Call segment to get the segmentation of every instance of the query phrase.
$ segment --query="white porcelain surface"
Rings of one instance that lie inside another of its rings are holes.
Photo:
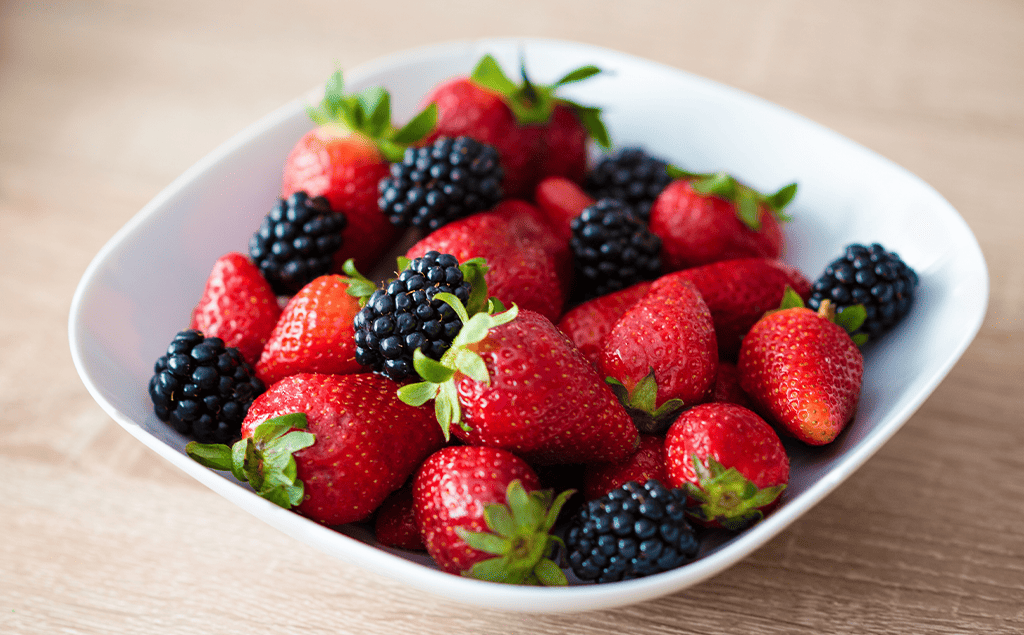
[[[204,469],[183,454],[185,439],[154,417],[146,390],[153,363],[188,317],[215,259],[227,251],[241,250],[277,195],[282,163],[295,141],[311,126],[303,108],[315,95],[289,103],[222,145],[166,188],[107,243],[86,271],[74,297],[69,324],[71,351],[80,376],[95,399],[120,425],[160,455],[234,503],[295,538],[343,560],[462,603],[522,612],[567,612],[612,607],[646,600],[691,586],[727,568],[767,542],[833,490],[887,441],[909,418],[948,373],[978,331],[987,305],[988,281],[984,260],[973,234],[953,208],[929,186],[900,167],[829,130],[753,96],[671,68],[609,50],[565,42],[525,39],[503,39],[453,43],[402,53],[345,72],[351,90],[379,84],[392,91],[396,120],[403,121],[417,109],[420,97],[439,80],[468,71],[483,52],[493,52],[506,69],[517,69],[520,51],[535,81],[552,81],[569,69],[592,62],[609,72],[566,91],[580,102],[602,106],[616,146],[639,144],[685,168],[702,171],[723,169],[766,191],[796,180],[801,188],[789,211],[796,219],[787,226],[787,259],[812,279],[847,243],[876,241],[898,252],[921,275],[917,299],[908,318],[884,339],[866,349],[865,383],[856,420],[832,446],[816,449],[791,444],[792,480],[782,505],[764,521],[734,538],[707,545],[698,561],[670,572],[630,582],[551,589],[498,585],[447,575],[431,567],[428,559],[375,547],[372,534],[359,526],[330,530],[264,501],[229,477]]]

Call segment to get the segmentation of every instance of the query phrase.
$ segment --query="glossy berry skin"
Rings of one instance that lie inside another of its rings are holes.
[[[581,122],[571,106],[561,103],[556,103],[552,112],[551,119],[544,125],[541,142],[542,150],[538,179],[554,176],[563,177],[578,183],[582,183],[588,167],[588,146],[590,134]]]
[[[662,265],[667,272],[703,265],[722,260],[747,257],[778,258],[782,253],[784,238],[776,217],[762,206],[760,216],[761,228],[756,230],[749,228],[738,218],[735,204],[720,197],[695,191],[688,180],[675,180],[665,188],[652,207],[650,221],[650,229],[662,239]]]
[[[527,462],[508,451],[487,447],[451,446],[439,450],[429,456],[416,471],[412,485],[415,518],[427,551],[443,571],[456,574],[469,570],[477,562],[494,556],[469,547],[455,531],[459,527],[472,532],[489,531],[483,515],[485,507],[493,503],[505,503],[508,486],[513,480],[520,480],[527,492],[542,488],[540,480]]]
[[[583,463],[601,461],[620,461],[632,454],[638,443],[638,433],[630,418],[603,379],[563,334],[543,315],[521,309],[517,317],[506,324],[493,328],[483,340],[468,347],[483,357],[491,383],[486,384],[463,375],[457,377],[456,386],[464,420],[470,429],[452,426],[452,433],[467,444],[497,447],[510,451],[536,464]]]
[[[810,309],[798,307],[770,313],[757,323],[744,338],[737,363],[741,386],[770,421],[789,434],[811,445],[824,445],[833,441],[853,417],[861,389],[864,366],[861,352],[844,329]]]
[[[643,281],[621,290],[591,299],[572,308],[559,319],[557,325],[573,342],[584,356],[596,367],[599,365],[605,339],[621,316],[647,293],[651,286],[651,281]]]
[[[655,479],[663,483],[667,482],[667,475],[665,467],[664,436],[641,434],[640,444],[636,451],[625,461],[614,463],[590,463],[584,469],[584,495],[586,500],[593,500],[601,497],[630,481],[644,483],[651,479]]]
[[[586,208],[594,204],[597,200],[587,194],[578,183],[563,177],[549,177],[542,180],[536,187],[534,193],[534,198],[539,208],[548,220],[551,227],[567,244],[570,239],[572,233],[571,222]]]
[[[667,162],[659,158],[650,155],[640,147],[627,147],[602,158],[587,174],[584,184],[585,191],[594,199],[613,198],[626,204],[645,222],[649,221],[651,208],[656,199],[672,180],[667,171]]]
[[[753,409],[753,403],[740,386],[739,381],[739,372],[735,364],[731,362],[720,360],[718,366],[713,394],[710,400],[712,402],[730,403]]]
[[[226,347],[236,347],[247,362],[253,364],[257,361],[278,320],[281,311],[276,295],[257,267],[244,254],[232,252],[222,256],[216,261],[206,282],[201,298],[193,312],[189,328],[201,331],[208,336],[222,339]]]
[[[383,546],[415,551],[425,551],[425,546],[422,540],[416,521],[411,486],[404,486],[390,495],[380,506],[374,518],[374,532],[377,542]]]
[[[299,374],[282,379],[254,402],[242,426],[243,436],[251,436],[256,426],[268,419],[296,412],[306,413],[309,432],[315,436],[315,444],[294,453],[298,478],[303,482],[305,497],[295,509],[300,514],[327,526],[366,520],[389,495],[403,484],[429,454],[442,446],[444,442],[431,408],[410,406],[399,401],[389,380],[371,373],[347,375]]]

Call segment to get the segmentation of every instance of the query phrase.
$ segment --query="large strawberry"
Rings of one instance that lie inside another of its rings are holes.
[[[450,431],[465,443],[507,449],[536,464],[582,463],[623,460],[636,449],[639,433],[615,395],[573,344],[545,316],[515,307],[499,313],[480,312],[470,318],[458,300],[449,294],[444,297],[462,317],[463,327],[439,362],[417,353],[415,367],[425,381],[400,388],[399,397],[415,405],[434,399],[439,422],[447,435]]]
[[[342,249],[335,254],[335,270],[339,272],[346,259],[353,258],[360,269],[368,270],[395,241],[399,230],[378,209],[378,182],[389,174],[389,162],[400,160],[405,146],[419,140],[431,130],[436,116],[435,108],[427,107],[399,130],[392,126],[389,93],[380,87],[372,87],[353,95],[345,93],[341,71],[336,71],[327,82],[323,99],[317,108],[309,110],[310,117],[318,125],[299,140],[286,159],[282,179],[282,198],[303,190],[310,196],[324,195],[335,212],[345,212],[347,219]]]
[[[711,313],[695,286],[690,282],[677,276],[665,276],[653,282],[649,291],[622,315],[605,338],[599,366],[602,375],[610,378],[619,397],[628,407],[641,432],[649,434],[663,433],[679,410],[706,401],[711,396],[715,381],[718,359],[716,339]]]
[[[630,481],[645,483],[652,478],[665,483],[666,477],[664,446],[664,437],[655,435],[641,435],[639,448],[625,461],[614,463],[593,463],[584,467],[584,496],[587,501],[599,498]]]
[[[643,281],[621,290],[591,299],[576,306],[565,313],[557,323],[558,328],[564,332],[595,367],[599,366],[605,339],[621,316],[647,293],[652,283],[648,281]]]
[[[782,254],[784,239],[778,222],[789,219],[782,211],[796,194],[797,184],[790,184],[769,195],[765,195],[736,181],[733,177],[720,172],[704,174],[690,173],[670,165],[669,172],[676,179],[665,188],[651,209],[650,229],[662,239],[662,262],[666,272],[728,259],[747,257],[777,258]]]
[[[699,405],[686,411],[671,425],[665,440],[665,458],[669,484],[673,487],[684,487],[697,504],[689,508],[692,515],[704,525],[740,529],[762,518],[764,512],[774,506],[789,480],[789,459],[777,433],[755,413],[736,404],[710,403]]]
[[[413,499],[416,521],[428,552],[444,571],[495,582],[554,586],[567,584],[566,578],[552,558],[561,541],[550,533],[560,510],[572,491],[567,491],[554,498],[552,490],[541,490],[540,481],[533,469],[522,459],[507,451],[484,447],[452,446],[437,451],[423,462],[413,479]]]
[[[607,133],[601,121],[598,109],[581,105],[556,96],[557,88],[583,80],[600,72],[595,66],[585,66],[574,70],[550,85],[533,84],[523,73],[522,82],[516,83],[507,76],[493,56],[485,54],[468,76],[460,76],[439,84],[424,99],[424,104],[436,104],[438,111],[437,127],[430,137],[467,135],[494,146],[499,152],[505,176],[502,186],[507,197],[529,197],[538,180],[549,174],[559,174],[581,178],[586,168],[588,138],[593,138],[604,147],[608,145]]]
[[[222,256],[215,262],[204,288],[203,294],[192,314],[190,328],[202,331],[207,337],[220,337],[227,347],[236,347],[249,364],[255,363],[275,326],[281,311],[275,294],[256,266],[244,254],[232,252]]]
[[[866,313],[861,305],[850,306],[837,317],[829,301],[823,301],[817,312],[805,307],[795,293],[788,291],[781,309],[767,314],[753,326],[744,339],[737,364],[742,387],[768,419],[796,438],[812,445],[823,445],[833,441],[853,417],[861,390],[864,366],[861,350],[848,333],[858,329]]]
[[[426,457],[443,445],[443,438],[429,408],[412,407],[396,399],[393,382],[373,374],[334,375],[298,374],[278,382],[253,403],[242,426],[243,439],[233,446],[189,444],[185,447],[189,455],[206,466],[231,472],[237,479],[249,482],[259,495],[323,524],[334,525],[366,520],[390,493],[398,489]]]

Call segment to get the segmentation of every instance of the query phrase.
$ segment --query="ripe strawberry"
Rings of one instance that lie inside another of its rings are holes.
[[[713,393],[710,402],[730,403],[742,406],[754,410],[754,405],[739,384],[739,373],[735,364],[720,359],[718,366]]]
[[[804,299],[809,298],[811,282],[793,267],[779,261],[765,258],[742,258],[715,262],[670,274],[684,278],[693,282],[709,307],[714,323],[720,359],[735,360],[744,335],[767,311],[779,307],[786,285],[792,288]]]
[[[384,546],[415,551],[425,551],[426,547],[423,542],[416,521],[411,486],[404,486],[387,497],[379,508],[374,521],[374,532],[377,542]]]
[[[737,530],[761,519],[764,512],[776,504],[789,479],[789,459],[776,431],[754,412],[735,404],[707,403],[685,411],[670,428],[665,439],[665,458],[669,484],[673,487],[684,487],[697,504],[690,512],[702,524]]]
[[[534,198],[538,206],[547,218],[549,223],[567,245],[571,236],[571,222],[587,207],[597,202],[585,192],[580,185],[564,177],[548,177],[541,181],[534,190]]]
[[[588,464],[584,469],[584,494],[587,501],[599,498],[620,487],[627,482],[645,483],[651,479],[656,479],[664,483],[667,477],[665,465],[664,438],[656,435],[640,435],[640,447],[626,461],[615,463]]]
[[[422,404],[434,398],[439,421],[447,436],[449,430],[465,443],[507,449],[536,464],[581,463],[624,460],[636,449],[638,432],[611,390],[572,343],[543,315],[516,307],[497,314],[481,312],[470,318],[461,303],[453,297],[445,298],[462,317],[463,327],[439,363],[418,353],[413,364],[425,381],[400,388],[399,396],[410,404]]]
[[[511,232],[518,240],[540,247],[553,256],[563,289],[568,289],[571,282],[572,268],[572,256],[567,239],[558,233],[541,210],[528,202],[515,199],[505,199],[492,209],[493,213],[509,223]]]
[[[429,140],[442,136],[466,135],[493,146],[498,150],[505,175],[503,189],[507,197],[529,197],[539,179],[548,174],[582,175],[586,168],[586,140],[591,136],[604,146],[608,144],[607,133],[600,119],[599,110],[556,97],[556,90],[564,85],[583,80],[601,71],[591,65],[574,70],[549,86],[533,84],[525,75],[519,85],[510,79],[491,55],[485,55],[469,75],[454,78],[436,86],[424,99],[424,104],[436,104],[438,111],[437,125]]]
[[[702,403],[710,398],[714,385],[718,360],[716,339],[711,313],[695,286],[687,280],[674,276],[667,276],[654,281],[649,291],[622,315],[605,338],[599,368],[602,376],[610,377],[618,398],[625,404],[641,432],[647,434],[662,434],[680,408]]]
[[[555,498],[551,490],[540,490],[540,479],[527,463],[512,453],[494,448],[461,446],[451,446],[437,451],[424,461],[413,479],[413,496],[415,516],[427,551],[444,571],[496,582],[519,584],[566,585],[567,579],[551,557],[561,541],[550,534],[560,509],[572,491],[567,491]]]
[[[565,333],[581,352],[595,367],[599,366],[605,339],[621,316],[647,293],[652,283],[648,281],[643,281],[624,289],[591,299],[567,311],[559,320],[557,324],[558,328]]]
[[[338,70],[326,83],[324,99],[317,108],[309,111],[310,117],[318,125],[297,142],[285,162],[282,178],[282,198],[303,190],[311,197],[324,195],[335,212],[344,212],[347,218],[343,247],[334,257],[335,270],[340,272],[344,261],[352,257],[360,269],[368,270],[397,239],[399,231],[378,209],[378,182],[389,174],[389,162],[399,160],[406,145],[418,141],[432,128],[436,115],[434,108],[426,108],[399,130],[391,125],[390,96],[381,87],[372,87],[354,95],[344,93],[342,73]]]
[[[361,308],[352,286],[361,283],[348,277],[333,274],[319,277],[305,286],[288,301],[256,364],[256,375],[268,386],[285,377],[300,373],[320,373],[345,374],[361,372],[365,370],[355,359],[353,319]]]
[[[398,489],[425,458],[444,444],[430,409],[412,407],[396,399],[393,382],[373,374],[334,375],[298,374],[278,382],[253,403],[242,425],[243,439],[231,447],[220,444],[203,445],[191,443],[185,448],[192,458],[213,469],[230,470],[237,479],[249,482],[259,495],[327,526],[366,520],[389,494]]]
[[[224,340],[225,346],[237,348],[247,362],[254,365],[276,324],[281,311],[275,294],[256,266],[244,254],[233,252],[220,257],[215,263],[205,285],[203,295],[193,311],[189,328],[201,331],[208,337],[218,337]]]
[[[861,351],[848,333],[858,329],[866,314],[861,306],[848,307],[839,317],[841,324],[834,323],[836,317],[830,302],[824,300],[818,312],[804,307],[795,293],[788,292],[781,309],[767,314],[752,327],[743,341],[738,363],[741,387],[753,400],[770,421],[798,439],[812,445],[823,445],[833,441],[853,417],[861,389],[864,365]]]
[[[781,255],[784,239],[778,222],[788,220],[782,210],[796,194],[796,184],[791,184],[770,195],[764,195],[737,182],[734,178],[723,173],[695,174],[669,166],[670,174],[676,179],[664,189],[651,208],[650,229],[663,240],[662,263],[667,272],[734,258],[751,257],[777,258]]]

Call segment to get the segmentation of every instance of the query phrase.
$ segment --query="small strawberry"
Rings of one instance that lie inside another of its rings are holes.
[[[782,252],[784,239],[778,223],[789,219],[782,211],[796,194],[796,183],[790,184],[769,195],[765,195],[737,182],[734,178],[723,173],[697,174],[669,166],[670,174],[676,179],[663,190],[651,209],[650,229],[663,240],[662,259],[666,272],[693,267],[721,260],[746,257],[778,258]]]
[[[765,511],[776,504],[789,479],[789,459],[776,431],[754,412],[735,404],[707,403],[687,410],[672,424],[665,439],[665,458],[669,484],[673,487],[684,487],[697,504],[688,510],[702,524],[738,530],[762,518]]]
[[[392,126],[389,93],[380,87],[372,87],[353,95],[345,93],[341,71],[336,71],[327,82],[323,99],[317,108],[308,110],[310,117],[317,126],[302,137],[290,152],[283,169],[281,196],[285,198],[295,192],[304,191],[311,197],[324,195],[335,212],[345,212],[347,225],[343,232],[343,247],[334,256],[335,270],[339,272],[346,259],[353,258],[360,269],[368,270],[395,241],[399,231],[378,208],[378,182],[389,174],[390,161],[399,161],[407,145],[418,141],[430,131],[436,118],[435,108],[427,107],[399,130]]]
[[[824,445],[833,441],[853,417],[861,390],[864,364],[860,350],[849,334],[859,328],[866,313],[860,305],[846,308],[837,319],[829,301],[823,301],[817,312],[805,307],[796,293],[789,290],[779,311],[770,312],[752,327],[743,341],[737,365],[742,389],[751,397],[768,419],[796,438],[811,445]]]
[[[186,450],[192,458],[212,469],[229,471],[240,480],[249,482],[259,495],[327,526],[366,520],[388,495],[400,487],[426,457],[444,444],[430,409],[407,406],[396,398],[393,382],[373,374],[334,375],[298,374],[278,382],[253,403],[242,425],[242,440],[233,445],[188,443]]]
[[[649,291],[622,315],[605,338],[599,366],[602,375],[610,378],[613,389],[632,415],[640,432],[647,434],[662,434],[679,410],[708,400],[712,394],[718,363],[717,345],[711,313],[695,286],[687,280],[674,276],[665,276],[653,282]]]
[[[358,298],[360,286],[368,281],[333,274],[320,277],[307,284],[287,302],[256,364],[256,374],[268,386],[285,377],[300,373],[321,373],[342,374],[357,373],[365,370],[355,359],[353,319],[360,309]]]
[[[739,384],[739,373],[735,364],[724,360],[720,360],[718,366],[713,394],[710,400],[712,402],[730,403],[742,406],[754,410],[754,405]]]
[[[192,314],[190,328],[202,331],[206,336],[222,338],[226,347],[236,347],[245,360],[251,364],[255,363],[275,326],[281,311],[275,294],[256,266],[244,254],[233,252],[220,257],[215,263],[205,285],[203,294]]]
[[[640,447],[627,460],[617,463],[589,463],[584,469],[584,494],[587,501],[599,498],[620,487],[627,482],[645,483],[652,478],[666,483],[666,474],[663,437],[654,435],[640,435]]]
[[[565,333],[581,352],[595,367],[599,366],[605,339],[621,316],[647,293],[652,283],[648,281],[643,281],[621,290],[592,299],[576,306],[565,313],[557,323],[558,328]]]
[[[403,486],[388,497],[380,506],[374,520],[374,534],[378,543],[385,546],[413,551],[425,551],[426,548],[422,540],[416,521],[411,486]]]
[[[423,462],[413,479],[413,496],[415,516],[427,551],[444,571],[494,582],[554,586],[567,584],[566,576],[551,558],[562,541],[550,533],[560,510],[572,491],[567,491],[554,498],[552,490],[541,490],[539,478],[527,463],[512,453],[494,448],[462,446],[452,446],[437,451]]]
[[[589,196],[578,183],[563,177],[547,177],[538,184],[533,194],[539,208],[547,218],[549,223],[567,245],[571,236],[571,221],[575,218],[587,207],[594,204],[596,200]]]

